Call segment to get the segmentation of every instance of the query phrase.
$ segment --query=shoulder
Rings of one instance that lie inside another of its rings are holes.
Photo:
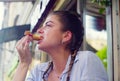
[[[32,81],[30,80],[34,81],[32,80],[37,81],[41,81],[42,80],[42,76],[45,70],[47,69],[49,62],[45,62],[47,63],[41,63],[34,66],[34,69],[33,67],[29,74],[29,76],[27,76],[26,81]],[[39,75],[39,79],[38,77]]]
[[[35,65],[35,68],[34,66],[33,70],[40,71],[45,71],[47,68],[49,64],[49,62],[44,62],[46,63],[42,63]]]
[[[93,64],[102,65],[102,63],[98,56],[93,52],[91,51],[78,51],[75,61],[79,63],[81,63],[85,65],[86,64],[87,65],[92,64],[95,65]]]
[[[94,52],[90,51],[78,51],[77,54],[76,58],[77,57],[79,59],[83,58],[81,59],[85,58],[84,59],[94,58],[99,59]]]
[[[103,81],[108,81],[107,78],[107,74],[105,69],[101,61],[98,56],[94,53],[90,51],[78,51],[76,58],[77,58],[76,63],[77,69],[79,65],[80,69],[81,72],[82,70],[82,78],[80,79],[85,80],[85,79],[88,80]]]
[[[96,54],[94,52],[90,51],[78,51],[77,54],[84,55],[88,55],[86,56],[91,55]]]
[[[32,70],[33,71],[37,73],[39,72],[43,72],[46,71],[47,68],[49,64],[49,62],[44,62],[46,63],[41,63],[34,66]]]

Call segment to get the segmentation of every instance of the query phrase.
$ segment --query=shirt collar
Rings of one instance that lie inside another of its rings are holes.
[[[46,71],[49,65],[49,64],[51,61],[48,62],[42,65],[39,69],[44,72]],[[68,60],[64,71],[62,72],[65,73],[68,71],[70,62],[71,60],[71,53],[68,58]],[[79,56],[78,55],[80,54],[77,54],[75,59],[74,62],[75,63],[79,60]]]
[[[69,68],[69,66],[71,59],[71,55],[69,55],[69,57],[64,71],[62,72],[64,73],[68,72]],[[78,53],[75,58],[74,63],[75,63],[79,60],[78,55]]]

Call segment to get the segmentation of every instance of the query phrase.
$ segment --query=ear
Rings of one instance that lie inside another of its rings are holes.
[[[62,43],[65,43],[70,42],[70,41],[72,37],[72,33],[69,31],[67,31],[63,33],[63,36]]]

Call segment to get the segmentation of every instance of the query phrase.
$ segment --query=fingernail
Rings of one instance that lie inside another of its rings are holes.
[[[28,39],[27,43],[31,42],[29,41]]]
[[[30,34],[28,35],[32,37],[32,34]]]

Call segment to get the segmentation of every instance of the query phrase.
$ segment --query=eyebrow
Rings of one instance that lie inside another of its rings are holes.
[[[45,22],[45,24],[49,23],[53,23],[54,25],[54,22],[52,21],[49,21]]]

